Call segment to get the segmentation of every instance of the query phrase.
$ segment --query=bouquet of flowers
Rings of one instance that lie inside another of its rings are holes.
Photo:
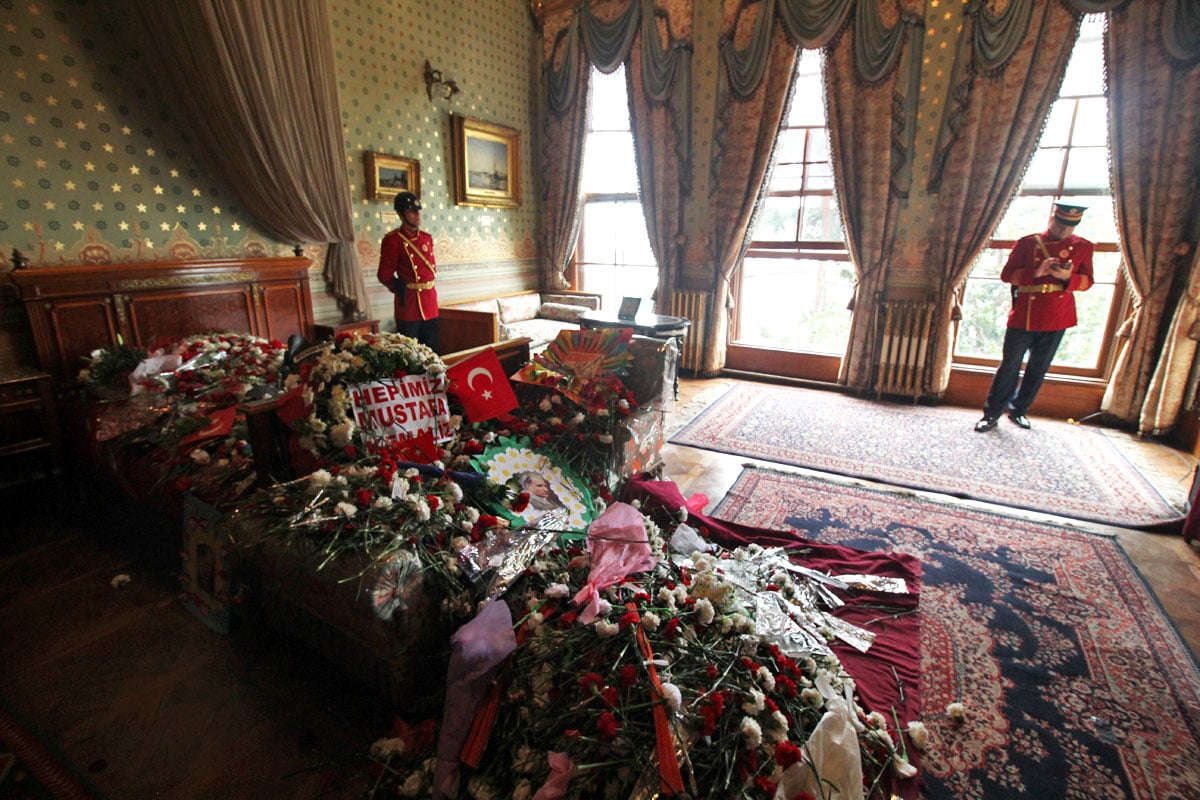
[[[612,557],[599,542],[618,538],[608,531],[589,538],[588,546],[551,542],[534,555],[519,580],[506,593],[519,645],[501,668],[461,750],[461,773],[447,777],[445,759],[432,758],[432,720],[413,725],[399,721],[393,735],[374,743],[375,796],[425,797],[436,789],[454,798],[530,798],[543,786],[555,786],[555,798],[652,798],[669,785],[678,796],[720,798],[818,798],[835,786],[847,797],[885,797],[886,780],[915,773],[906,757],[898,720],[866,713],[853,702],[854,684],[824,641],[834,635],[819,609],[821,593],[781,554],[754,546],[708,553],[697,533],[680,524],[672,534],[644,516],[644,559],[637,574],[612,574]],[[612,582],[597,580],[607,570]]]
[[[161,358],[168,357],[175,366],[161,372],[140,376],[139,384],[146,390],[165,393],[185,402],[200,403],[217,408],[235,405],[243,400],[257,387],[274,387],[278,382],[286,347],[280,341],[236,333],[210,333],[163,342],[152,350],[152,355]]]
[[[146,358],[147,353],[142,349],[125,345],[118,336],[119,345],[93,350],[87,358],[87,366],[78,373],[78,380],[98,395],[105,398],[128,396],[130,389],[128,382],[129,376],[142,360]]]

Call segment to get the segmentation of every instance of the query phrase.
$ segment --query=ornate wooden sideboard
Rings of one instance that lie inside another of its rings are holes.
[[[296,333],[312,339],[314,328],[307,258],[293,257],[87,265],[17,269],[11,273],[27,312],[42,369],[60,381],[69,380],[84,366],[83,358],[93,350],[120,343],[146,348],[158,337],[178,337],[207,332],[230,331],[283,340]]]

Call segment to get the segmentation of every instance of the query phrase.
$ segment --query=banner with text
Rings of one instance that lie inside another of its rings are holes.
[[[355,420],[367,443],[376,442],[412,440],[426,431],[438,442],[449,441],[453,436],[450,424],[444,377],[422,374],[360,384],[349,388]]]

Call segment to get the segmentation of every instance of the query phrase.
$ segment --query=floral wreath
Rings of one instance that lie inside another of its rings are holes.
[[[298,374],[288,377],[288,388],[297,392],[293,397],[302,403],[303,411],[295,415],[291,424],[299,439],[299,447],[317,456],[343,460],[345,455],[357,456],[355,444],[361,437],[354,416],[350,387],[369,382],[423,374],[430,375],[435,388],[444,388],[446,367],[440,357],[430,348],[407,336],[393,333],[351,333],[314,347],[301,357]]]
[[[532,525],[546,512],[531,505],[528,494],[520,486],[520,477],[525,473],[536,473],[544,479],[561,503],[566,515],[565,529],[584,532],[596,513],[590,490],[572,469],[549,454],[532,449],[527,440],[517,440],[500,437],[479,456],[471,458],[474,465],[492,484],[512,486],[518,499],[496,507],[496,512],[517,526]]]

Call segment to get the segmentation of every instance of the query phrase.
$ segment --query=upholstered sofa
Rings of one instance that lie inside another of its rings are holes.
[[[601,295],[572,291],[537,292],[531,291],[446,305],[440,308],[439,351],[449,353],[525,336],[530,339],[530,351],[537,352],[554,339],[561,330],[578,328],[580,315],[589,310],[599,310],[601,303]]]

